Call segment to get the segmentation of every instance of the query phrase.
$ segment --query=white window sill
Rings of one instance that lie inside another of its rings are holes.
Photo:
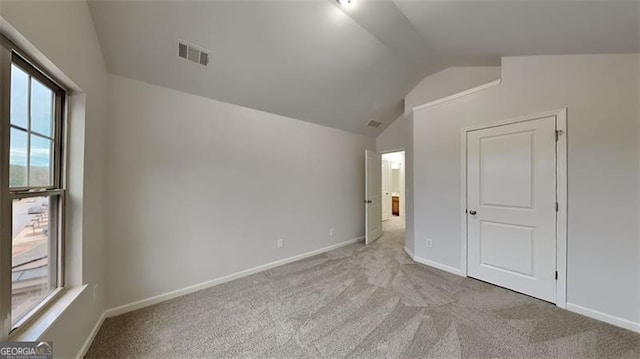
[[[17,329],[16,333],[10,336],[10,341],[38,341],[43,335],[57,320],[64,312],[76,299],[86,289],[87,285],[84,285],[67,289],[36,317],[23,328]]]

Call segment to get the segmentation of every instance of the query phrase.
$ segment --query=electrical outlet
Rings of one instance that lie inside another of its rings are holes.
[[[277,242],[277,248],[282,248],[284,244],[284,239],[278,239]]]
[[[428,247],[432,247],[433,244],[432,239],[428,238],[427,238],[426,242],[426,246]]]
[[[331,228],[329,232],[329,234],[330,236],[334,236],[335,234],[335,228]]]

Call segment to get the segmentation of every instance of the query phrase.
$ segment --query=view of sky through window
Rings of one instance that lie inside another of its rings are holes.
[[[12,187],[45,186],[51,185],[51,167],[53,138],[53,116],[54,94],[52,90],[37,80],[31,77],[16,65],[12,65],[11,118],[10,165],[10,183]]]
[[[29,80],[29,76],[17,66],[12,65],[11,72],[11,102],[10,106],[11,120],[11,124],[27,129],[28,120],[28,102]]]

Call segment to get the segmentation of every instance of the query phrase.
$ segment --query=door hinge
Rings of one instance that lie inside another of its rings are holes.
[[[558,212],[559,210],[559,204],[557,201],[555,204],[555,211]]]
[[[564,131],[560,130],[556,130],[555,133],[555,138],[557,143],[559,140],[559,136],[563,134],[561,133]]]
[[[555,271],[555,280],[558,280],[558,271]]]

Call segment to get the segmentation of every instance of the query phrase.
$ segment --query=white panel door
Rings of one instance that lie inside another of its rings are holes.
[[[468,270],[469,276],[555,303],[556,299],[555,272],[556,268],[556,117],[544,118],[467,132],[467,148]]]
[[[367,245],[382,236],[382,230],[381,185],[381,154],[366,150],[365,153],[365,241]]]
[[[391,189],[391,173],[390,162],[388,159],[382,158],[381,178],[382,184],[382,193],[381,191],[382,199],[382,220],[388,220],[391,215],[391,197],[390,193]]]

